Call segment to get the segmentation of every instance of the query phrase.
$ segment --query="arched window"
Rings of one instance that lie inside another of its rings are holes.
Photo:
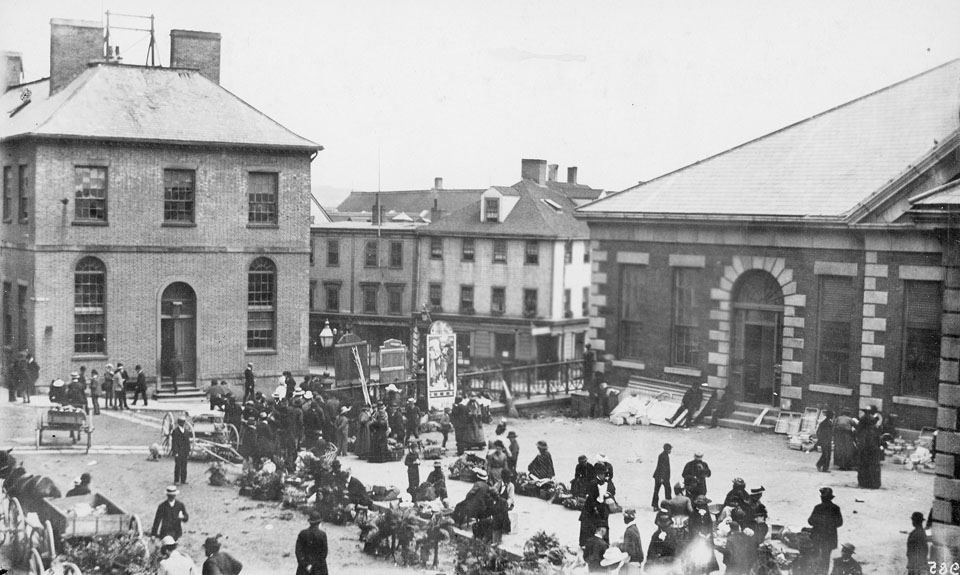
[[[248,306],[247,349],[275,349],[276,299],[276,266],[272,261],[266,258],[257,258],[250,266],[248,278]]]
[[[85,257],[78,262],[75,271],[74,341],[74,353],[83,354],[93,353],[98,354],[106,354],[105,343],[105,313],[106,269],[102,261],[94,257]]]

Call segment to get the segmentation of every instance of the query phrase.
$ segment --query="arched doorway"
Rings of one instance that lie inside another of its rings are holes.
[[[162,294],[160,305],[160,319],[161,325],[160,336],[160,367],[162,380],[170,380],[172,375],[171,370],[174,358],[180,359],[181,373],[177,378],[178,382],[194,382],[196,374],[196,295],[192,287],[182,281],[169,284]]]
[[[764,270],[749,270],[742,274],[734,287],[733,300],[733,354],[731,381],[737,387],[734,391],[742,401],[768,405],[778,405],[782,351],[783,292],[777,280]]]

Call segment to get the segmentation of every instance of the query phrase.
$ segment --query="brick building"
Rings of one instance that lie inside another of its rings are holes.
[[[33,349],[41,368],[41,384],[85,366],[102,369],[107,362],[143,365],[149,377],[165,374],[174,354],[183,363],[182,381],[237,375],[249,361],[263,374],[307,370],[307,297],[310,209],[310,163],[321,147],[284,128],[219,86],[220,34],[172,30],[170,68],[130,66],[104,59],[104,29],[97,23],[53,19],[51,23],[51,76],[34,82],[21,83],[16,54],[6,58],[8,84],[0,102],[0,163],[3,169],[3,219],[0,225],[0,278],[3,288],[2,331],[5,369],[16,351]]]
[[[543,363],[576,358],[582,351],[587,324],[586,298],[590,282],[587,226],[573,217],[577,199],[599,196],[600,191],[576,182],[576,168],[569,169],[567,182],[556,181],[557,166],[538,160],[522,160],[521,181],[509,187],[493,186],[482,193],[480,198],[419,230],[421,270],[418,288],[420,305],[428,305],[434,319],[444,319],[458,334],[458,359],[464,365]]]

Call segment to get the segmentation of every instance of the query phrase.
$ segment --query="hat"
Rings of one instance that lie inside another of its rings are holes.
[[[399,392],[399,390],[395,385],[391,383],[386,387],[386,391]]]
[[[669,523],[671,521],[671,517],[669,513],[663,512],[658,512],[655,518],[655,523],[659,525],[660,523],[665,522]]]
[[[304,390],[300,389],[295,389],[295,390],[293,394],[295,397],[304,396],[305,394]]]
[[[85,482],[89,483],[91,480],[91,476],[89,473],[85,472],[81,474],[80,479],[81,483]]]
[[[62,379],[58,379],[54,381],[53,380],[52,387],[59,388],[64,386],[65,384],[63,380]]]
[[[113,368],[113,364],[108,363],[107,365],[106,363],[106,367],[107,369],[111,369]]]
[[[694,457],[697,458],[702,458],[704,454],[703,453],[698,451],[699,452],[695,452]]]
[[[544,440],[540,440],[536,442],[536,447],[546,449],[548,446],[546,441]]]
[[[507,437],[508,438],[516,438],[517,436],[516,432],[511,430],[511,431],[508,432]]]
[[[761,486],[757,488],[752,488],[750,491],[751,495],[758,495],[762,494],[765,490],[766,489],[762,486]]]
[[[504,424],[504,425],[508,423],[506,418],[501,418],[499,421],[500,424]]]
[[[705,496],[703,495],[698,495],[695,499],[693,503],[695,504],[693,505],[703,505],[705,506],[710,504],[711,500]]]
[[[600,564],[603,567],[610,566],[624,561],[629,558],[629,555],[618,548],[614,546],[615,547],[609,547],[605,550],[602,558]]]
[[[176,495],[179,493],[178,489],[175,485],[171,485],[167,487],[165,491],[167,495]]]
[[[161,545],[164,546],[173,546],[177,545],[177,542],[172,536],[168,535],[161,540]]]
[[[204,549],[210,550],[211,549],[215,551],[219,550],[220,546],[219,537],[207,537],[203,544]]]
[[[674,490],[682,490],[683,488],[682,484],[678,481],[679,482],[676,482],[674,486]]]
[[[636,509],[630,508],[628,508],[623,510],[623,512],[624,516],[634,518],[636,517]]]
[[[407,402],[411,403],[415,403],[416,400],[412,397],[407,399]]]
[[[340,414],[343,414],[351,410],[349,406],[342,406],[340,409]]]
[[[855,553],[855,545],[850,543],[842,543],[841,546],[842,549],[848,550],[851,554]]]
[[[486,480],[488,477],[487,471],[481,469],[476,471],[475,475],[476,475],[477,479],[482,480]]]
[[[180,416],[177,418],[177,422],[180,423],[185,423],[186,421],[186,417],[184,416]]]
[[[598,453],[596,457],[597,462],[608,462],[608,460],[605,455],[606,454],[600,453]]]
[[[315,510],[311,510],[308,516],[308,520],[309,524],[313,525],[321,523],[321,514]]]
[[[733,480],[733,485],[736,486],[745,487],[745,480],[742,478],[738,477]]]
[[[823,487],[819,489],[822,498],[826,498],[833,499],[834,497],[832,488],[828,487]]]
[[[253,364],[248,362],[247,367],[248,367],[252,368],[253,366]]]
[[[71,372],[70,377],[73,379],[78,379],[79,377],[79,373],[77,372]]]
[[[442,462],[438,460],[434,462],[433,466],[437,468],[443,467],[442,466]]]
[[[306,390],[303,395],[305,399],[312,399],[314,396],[313,392],[309,390]]]

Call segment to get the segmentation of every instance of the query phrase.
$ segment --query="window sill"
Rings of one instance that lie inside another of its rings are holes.
[[[108,221],[95,221],[79,220],[75,220],[71,222],[71,226],[99,226],[103,227],[108,225]]]
[[[702,371],[698,369],[685,367],[679,367],[667,366],[663,368],[663,372],[667,374],[679,375],[693,377],[702,377]]]
[[[853,396],[853,390],[851,389],[835,385],[811,384],[807,387],[809,391],[827,394],[843,396]]]
[[[892,399],[893,403],[897,404],[936,409],[939,405],[937,400],[925,397],[911,396],[893,396]]]
[[[640,361],[622,360],[613,360],[611,363],[612,366],[617,367],[628,369],[641,370],[645,370],[645,363]]]
[[[506,265],[508,261],[504,260],[493,260],[492,263],[495,264]]]
[[[275,349],[252,349],[246,348],[244,352],[248,355],[277,355],[278,351]]]
[[[279,223],[248,223],[246,227],[249,229],[279,229]]]
[[[169,221],[165,221],[161,223],[161,227],[167,227],[184,228],[197,227],[197,224],[194,222],[183,222]]]
[[[109,354],[91,353],[76,353],[71,356],[71,361],[87,361],[98,360],[105,361],[109,358]]]

